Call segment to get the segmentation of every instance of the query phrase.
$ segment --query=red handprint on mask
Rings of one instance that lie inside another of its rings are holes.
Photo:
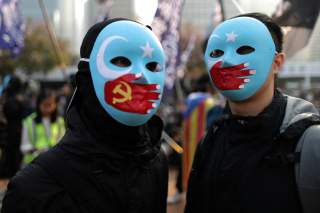
[[[153,91],[159,89],[160,89],[160,85],[154,84],[143,84],[133,83],[134,80],[141,78],[141,75],[130,74],[126,74],[114,80],[106,82],[104,87],[105,101],[112,106],[117,109],[123,111],[132,113],[145,114],[149,113],[151,109],[156,108],[156,103],[152,102],[152,100],[160,100],[160,93]]]
[[[244,88],[244,84],[249,82],[251,80],[243,77],[249,76],[255,74],[256,70],[249,70],[251,69],[243,70],[247,67],[246,63],[243,63],[233,66],[221,68],[222,61],[217,61],[212,67],[210,71],[210,74],[214,84],[215,84],[218,89],[225,90],[238,90],[242,88]]]

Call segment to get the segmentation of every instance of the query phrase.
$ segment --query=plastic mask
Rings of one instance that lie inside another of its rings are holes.
[[[130,21],[125,20],[114,22],[106,26],[99,34],[96,40],[89,58],[89,62],[90,70],[96,95],[101,105],[105,110],[109,114],[120,123],[131,126],[137,126],[146,123],[156,112],[160,104],[165,78],[165,61],[164,52],[160,43],[150,29],[140,24]]]
[[[214,86],[227,98],[234,101],[240,101],[245,100],[256,94],[266,81],[270,72],[274,57],[276,53],[275,46],[271,35],[268,29],[263,23],[256,19],[248,17],[238,17],[226,21],[220,24],[212,33],[209,39],[205,54],[206,64]]]

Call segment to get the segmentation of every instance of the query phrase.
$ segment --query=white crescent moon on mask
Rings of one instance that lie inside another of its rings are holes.
[[[119,40],[128,41],[127,39],[121,36],[110,36],[104,40],[99,50],[98,51],[96,61],[97,68],[101,75],[102,75],[106,78],[113,79],[117,78],[131,71],[132,67],[122,71],[115,71],[107,67],[104,61],[104,56],[107,49],[110,43],[115,40]]]

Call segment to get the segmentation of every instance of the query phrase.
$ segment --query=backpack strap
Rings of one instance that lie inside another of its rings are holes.
[[[290,143],[297,147],[298,142],[302,137],[306,130],[310,127],[316,125],[320,125],[320,116],[316,114],[310,113],[303,113],[298,116],[296,116],[301,118],[301,119],[295,122],[288,127],[287,126],[286,130],[274,138],[274,145],[288,144]],[[298,163],[300,162],[301,154],[301,146],[300,149],[296,148],[294,152],[288,153],[278,152],[274,154],[266,156],[265,160],[272,162],[275,164],[279,164]]]
[[[298,142],[296,148],[296,152],[301,153],[300,162],[295,165],[296,181],[304,213],[320,213],[320,204],[319,200],[320,196],[320,171],[319,167],[320,163],[320,125],[313,125],[306,130]]]

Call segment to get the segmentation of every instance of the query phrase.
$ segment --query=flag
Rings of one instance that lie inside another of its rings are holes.
[[[177,74],[177,66],[179,65],[180,57],[180,52],[179,45],[180,37],[179,32],[180,28],[181,14],[184,2],[184,0],[174,0],[176,1],[168,0],[159,0],[158,7],[152,26],[153,31],[158,37],[164,49],[166,56],[166,71],[167,75],[165,84],[167,90],[171,90],[174,86],[175,79]]]
[[[23,26],[22,16],[19,9],[19,0],[0,0],[0,49],[8,49],[11,54],[11,55],[15,56],[19,54],[24,45],[24,35],[23,31],[24,25]]]
[[[212,16],[212,23],[213,27],[215,27],[223,21],[225,20],[224,10],[222,0],[216,0],[215,3],[214,10]]]
[[[318,0],[283,0],[277,7],[277,8],[275,12],[272,17],[278,24],[282,26],[303,27],[311,29],[313,29],[314,26],[319,14],[320,5],[320,1]]]
[[[203,43],[203,50],[205,50],[210,35],[215,27],[217,27],[219,24],[225,20],[225,12],[224,6],[222,0],[215,0],[214,2],[213,11],[211,15],[209,25],[207,29],[206,36],[206,38]]]
[[[302,50],[308,43],[317,19],[318,19],[320,6],[320,1],[316,0],[283,0],[277,7],[276,11],[272,16],[276,23],[282,26],[285,33],[284,43],[283,48],[288,58],[292,57]]]
[[[98,13],[97,22],[101,22],[105,20],[109,19],[110,14],[112,6],[113,6],[114,2],[114,0],[98,0],[99,7],[97,8],[99,9]]]
[[[212,107],[216,103],[212,97],[209,93],[199,92],[195,93],[191,93],[188,97],[186,101],[186,109],[183,114],[183,145],[184,149],[183,156],[183,180],[184,186],[186,186],[193,160],[196,149],[198,144],[202,138],[205,134],[207,125],[207,113]]]

